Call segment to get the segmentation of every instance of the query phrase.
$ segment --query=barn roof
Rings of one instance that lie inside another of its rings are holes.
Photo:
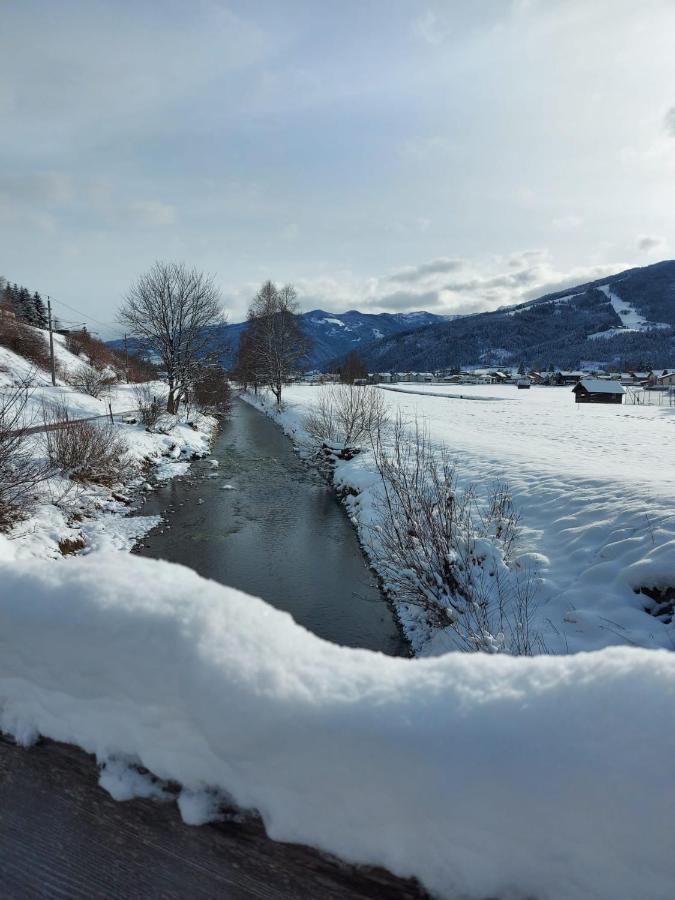
[[[582,386],[590,393],[625,394],[625,389],[621,384],[613,380],[593,378],[583,378],[573,389],[574,392],[579,386]]]

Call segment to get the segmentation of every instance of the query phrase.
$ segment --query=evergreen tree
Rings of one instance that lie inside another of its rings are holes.
[[[32,325],[36,325],[36,312],[34,304],[27,288],[22,286],[19,290],[18,297],[19,317],[28,324]]]
[[[48,326],[48,319],[46,306],[38,292],[35,292],[32,299],[35,310],[36,326],[45,330]]]

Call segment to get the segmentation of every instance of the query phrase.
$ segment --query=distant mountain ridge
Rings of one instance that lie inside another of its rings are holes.
[[[351,350],[359,350],[361,346],[406,331],[433,323],[445,321],[444,317],[423,311],[404,313],[388,313],[372,314],[352,310],[342,313],[334,313],[316,309],[299,315],[302,328],[311,341],[311,350],[305,366],[309,369],[322,369],[332,360],[343,356]],[[216,354],[221,364],[226,368],[230,368],[234,362],[241,334],[246,326],[246,322],[216,326],[211,329],[210,349]],[[112,347],[123,347],[123,341],[115,340],[107,343]],[[130,342],[130,347],[136,347],[135,342]]]
[[[367,366],[374,371],[420,371],[476,365],[510,365],[523,363],[538,368],[552,366],[575,367],[585,360],[610,365],[630,360],[651,367],[672,367],[675,363],[675,261],[665,261],[644,267],[633,269],[498,310],[450,319],[403,331],[361,346],[359,351]]]

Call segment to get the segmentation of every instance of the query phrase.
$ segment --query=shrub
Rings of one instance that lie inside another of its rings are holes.
[[[134,395],[143,425],[147,428],[152,428],[156,425],[163,408],[161,403],[155,395],[151,386],[146,383],[137,383],[134,388]]]
[[[369,386],[349,384],[335,384],[322,389],[318,405],[305,417],[304,427],[314,441],[327,444],[336,449],[352,448],[367,440],[371,442],[388,422],[387,410],[383,395],[378,389]]]
[[[375,457],[382,484],[382,496],[378,506],[378,526],[372,531],[369,550],[383,579],[397,600],[422,609],[430,626],[448,631],[452,647],[466,651],[507,652],[516,655],[528,655],[545,650],[542,640],[532,626],[535,603],[535,580],[531,572],[521,570],[514,564],[513,553],[519,521],[506,485],[496,485],[484,504],[477,503],[474,488],[457,489],[455,471],[446,454],[432,447],[427,434],[417,425],[410,433],[399,418],[394,426],[391,442],[385,447],[379,437],[375,445]]]
[[[109,422],[101,423],[97,421],[77,421],[64,426],[55,427],[45,433],[47,455],[51,464],[66,473],[71,480],[79,482],[90,482],[110,487],[123,481],[132,474],[133,468],[125,441],[118,434],[113,424]],[[45,424],[67,421],[67,411],[61,406],[52,407],[52,419]]]
[[[12,388],[0,397],[0,531],[6,530],[19,520],[30,515],[36,498],[36,489],[38,484],[49,476],[49,466],[31,452],[25,421],[25,415],[30,392],[29,384],[22,384]]]
[[[15,353],[30,361],[35,366],[45,370],[50,368],[50,360],[48,344],[44,333],[27,325],[17,318],[3,304],[0,308],[0,344]]]
[[[87,365],[83,365],[76,371],[68,376],[68,383],[77,390],[96,398],[100,397],[106,388],[113,384],[115,380],[110,374]]]
[[[126,370],[127,380],[131,383],[138,383],[151,381],[159,379],[160,371],[158,366],[139,355],[135,353],[129,352]],[[120,358],[120,364],[122,361],[122,356],[119,351],[115,351],[115,355]]]
[[[86,356],[91,367],[100,371],[111,368],[117,370],[120,366],[120,356],[106,346],[103,341],[89,333],[86,329],[77,331],[71,332],[65,336],[66,348],[76,356]]]

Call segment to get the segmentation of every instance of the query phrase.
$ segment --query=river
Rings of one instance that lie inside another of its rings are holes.
[[[236,398],[230,417],[224,423],[209,459],[194,462],[188,475],[158,486],[138,512],[143,515],[160,514],[165,520],[145,537],[133,552],[187,565],[201,575],[259,597],[274,606],[289,612],[295,621],[321,637],[338,644],[375,650],[391,655],[408,655],[407,645],[401,636],[392,613],[366,563],[352,525],[328,484],[317,472],[297,457],[291,443],[275,423],[246,403]],[[210,460],[218,460],[217,469]]]

